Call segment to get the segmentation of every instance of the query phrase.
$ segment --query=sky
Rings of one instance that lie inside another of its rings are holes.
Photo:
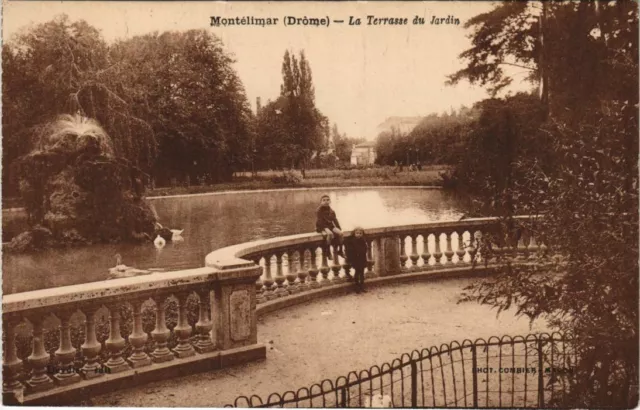
[[[236,60],[234,65],[254,110],[257,96],[264,102],[277,98],[282,80],[281,71],[282,58],[286,48],[295,53],[304,50],[312,71],[317,107],[348,136],[375,139],[377,126],[390,116],[420,116],[447,111],[482,100],[488,96],[485,90],[463,82],[456,86],[445,86],[446,76],[464,67],[457,55],[472,45],[463,24],[470,18],[492,8],[492,2],[311,2],[307,3],[297,2],[89,2],[19,1],[9,2],[3,0],[3,41],[30,25],[48,21],[63,12],[73,20],[83,19],[101,31],[104,38],[109,42],[155,31],[205,29],[219,36]],[[277,25],[264,27],[252,26],[210,27],[210,16],[229,18],[249,16],[280,18]],[[346,20],[344,24],[330,23],[329,27],[301,26],[283,26],[284,16],[324,18]],[[408,19],[408,25],[395,26],[367,25],[367,15]],[[460,25],[430,24],[434,16],[444,18],[451,16],[460,20]],[[531,88],[529,84],[518,81],[526,75],[516,73],[514,91]],[[424,17],[425,25],[411,25],[414,16]],[[347,25],[350,16],[361,19],[361,25]]]

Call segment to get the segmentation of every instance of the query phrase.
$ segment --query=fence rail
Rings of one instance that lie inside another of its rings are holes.
[[[445,407],[492,407],[542,407],[560,403],[569,386],[569,380],[577,362],[576,352],[570,340],[560,333],[546,334],[537,335],[492,337],[488,339],[466,340],[406,353],[390,362],[331,380],[326,379],[319,383],[281,394],[273,393],[264,400],[258,396],[241,396],[225,407]]]

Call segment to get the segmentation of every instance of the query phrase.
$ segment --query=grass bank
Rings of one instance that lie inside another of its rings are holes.
[[[446,170],[447,166],[428,166],[419,171],[409,171],[405,168],[402,172],[391,167],[384,167],[365,169],[339,170],[307,170],[304,179],[299,171],[262,171],[253,177],[248,173],[242,173],[235,176],[232,181],[213,185],[197,185],[156,188],[147,191],[147,197],[158,196],[181,195],[228,191],[294,188],[339,187],[362,186],[439,186],[443,183],[438,174]]]
[[[447,170],[448,166],[426,166],[420,171],[410,171],[405,167],[402,172],[392,167],[378,167],[366,169],[350,169],[345,170],[327,169],[307,170],[304,180],[299,171],[260,171],[257,175],[252,177],[250,173],[239,173],[233,177],[233,181],[211,185],[198,185],[167,187],[161,187],[147,190],[146,197],[196,194],[214,192],[272,189],[298,188],[337,187],[364,186],[442,186],[442,181],[438,174]],[[23,207],[21,198],[3,198],[2,208],[5,210]],[[9,213],[5,213],[5,219]]]

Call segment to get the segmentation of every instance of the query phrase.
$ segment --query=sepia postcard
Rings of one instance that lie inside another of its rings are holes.
[[[3,406],[189,407],[632,408],[638,405],[638,3],[634,1],[342,1],[338,2],[78,1],[2,1],[2,284]]]

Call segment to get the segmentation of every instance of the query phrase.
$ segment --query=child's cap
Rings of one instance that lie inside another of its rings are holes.
[[[331,197],[327,194],[325,194],[321,196],[320,200],[324,199],[325,198],[331,199],[329,198]]]

